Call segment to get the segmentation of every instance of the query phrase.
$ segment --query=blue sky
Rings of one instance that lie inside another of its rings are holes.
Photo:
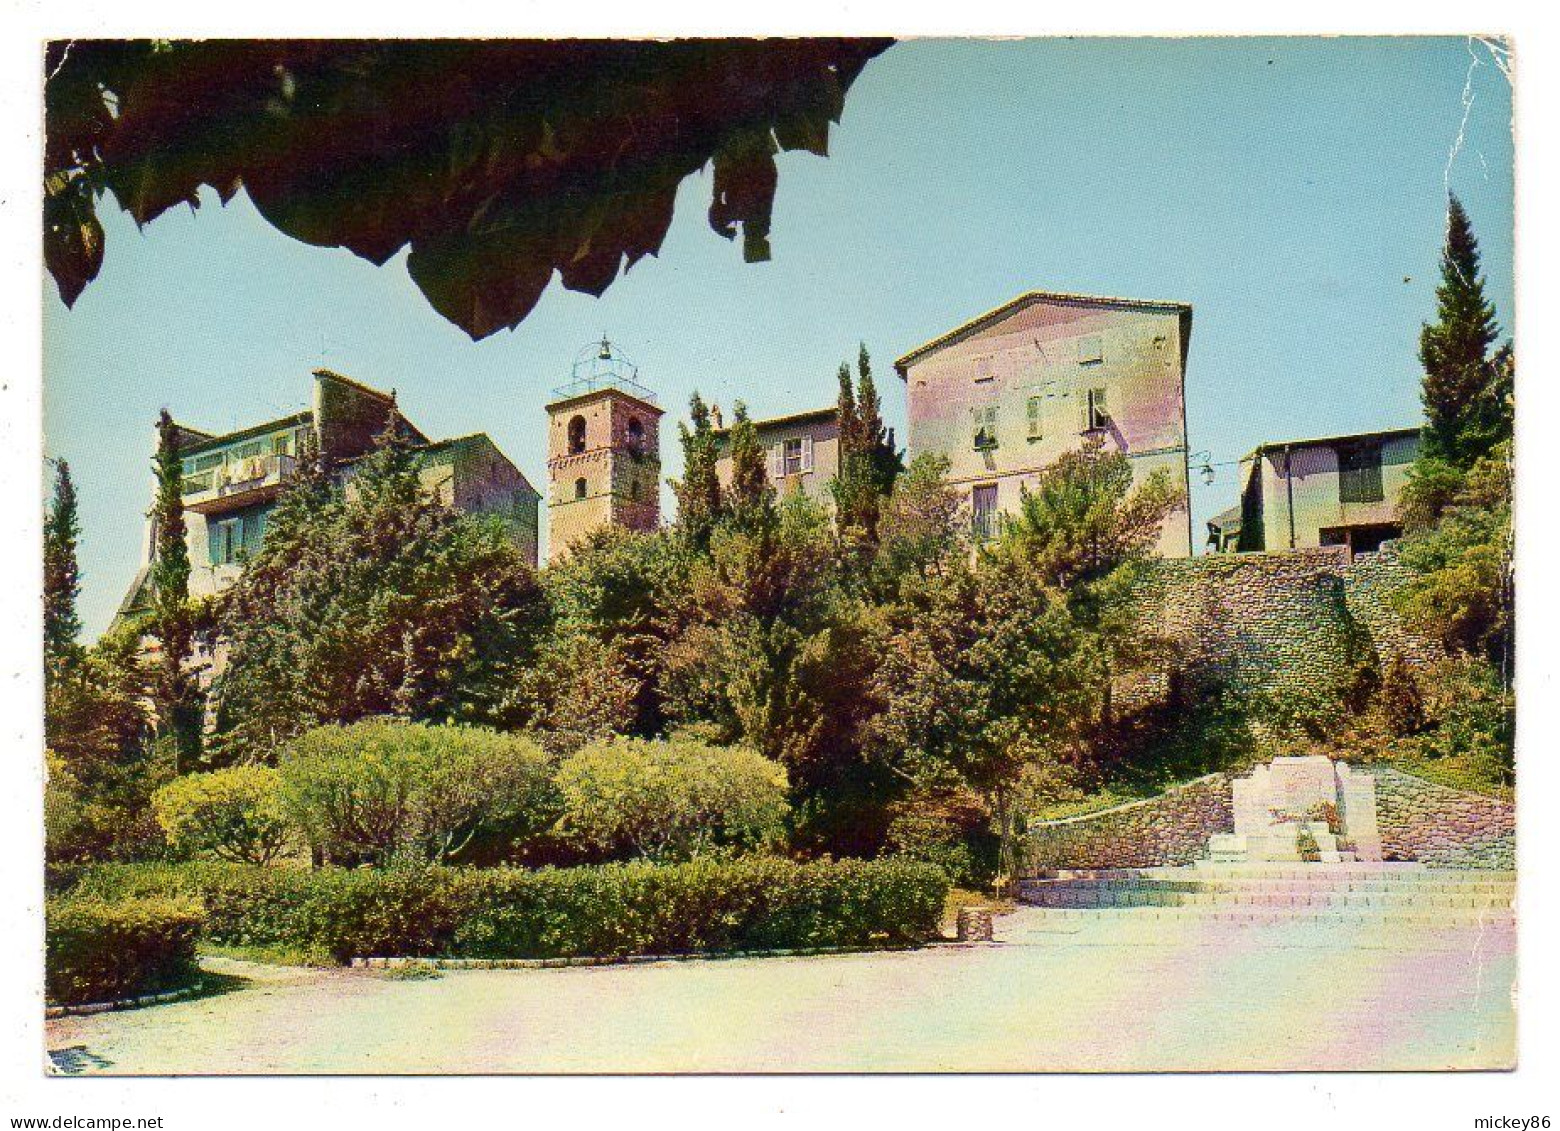
[[[316,366],[399,391],[403,410],[431,436],[487,431],[538,487],[545,481],[545,402],[582,346],[606,332],[634,361],[675,419],[693,388],[726,406],[740,396],[761,417],[830,403],[836,367],[864,340],[878,362],[888,422],[902,425],[905,394],[889,363],[903,351],[1029,288],[1191,301],[1196,310],[1187,375],[1189,445],[1227,462],[1263,441],[1417,423],[1419,325],[1431,316],[1447,183],[1466,203],[1482,245],[1489,290],[1507,334],[1513,329],[1511,92],[1485,47],[1460,39],[1047,40],[1017,42],[908,40],[869,64],[852,89],[828,158],[782,154],[770,263],[753,265],[707,227],[708,174],[685,181],[667,243],[596,299],[552,286],[521,327],[475,344],[432,311],[406,277],[402,257],[379,269],[343,251],[305,247],[267,226],[242,195],[224,209],[210,193],[198,212],[179,209],[142,229],[105,204],[106,266],[71,311],[44,280],[45,452],[71,461],[82,500],[83,617],[90,637],[102,631],[134,573],[151,489],[152,424],[160,407],[208,431],[237,427],[304,406]],[[1194,527],[1236,498],[1231,466],[1208,488],[1194,476]],[[681,464],[669,424],[664,470],[675,477]]]

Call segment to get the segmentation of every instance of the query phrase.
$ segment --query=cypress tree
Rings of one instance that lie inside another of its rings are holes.
[[[155,462],[158,488],[154,510],[154,556],[150,576],[152,592],[151,634],[159,641],[160,653],[155,689],[159,736],[171,737],[175,751],[175,770],[183,773],[192,767],[200,752],[201,713],[197,684],[186,666],[193,652],[193,619],[187,583],[191,572],[182,500],[183,467],[179,449],[179,429],[165,408],[158,421],[159,442]]]
[[[739,400],[734,404],[734,421],[731,433],[732,480],[729,495],[732,511],[745,518],[750,518],[763,512],[772,501],[773,491],[768,482],[764,449],[760,445],[756,428],[749,416],[745,404]]]
[[[62,459],[56,463],[54,493],[44,521],[44,651],[47,672],[74,659],[78,651],[77,642],[81,627],[76,607],[80,586],[77,546],[80,531],[75,490],[68,463]]]
[[[854,387],[848,363],[841,362],[837,374],[839,389],[837,404],[838,421],[840,436],[839,442],[842,462],[849,453],[857,450],[859,446],[860,424]]]
[[[1425,416],[1421,457],[1439,460],[1465,470],[1511,433],[1510,395],[1502,395],[1502,368],[1487,356],[1499,333],[1494,308],[1485,298],[1478,245],[1466,212],[1454,195],[1449,200],[1446,238],[1441,259],[1441,282],[1437,289],[1437,322],[1423,326],[1419,356],[1425,371],[1421,393]]]
[[[833,485],[838,524],[840,531],[855,531],[870,544],[875,543],[883,502],[901,468],[892,440],[882,420],[880,399],[876,390],[868,351],[862,343],[857,360],[857,382],[854,389],[848,363],[840,367],[839,427],[840,471]]]
[[[902,464],[895,449],[892,434],[886,427],[882,419],[880,398],[877,392],[867,349],[863,342],[860,347],[858,358],[859,387],[857,394],[858,425],[862,450],[869,462],[873,486],[878,494],[887,496],[902,469]]]
[[[721,490],[716,468],[718,450],[709,410],[698,393],[694,392],[690,399],[690,417],[692,430],[679,421],[680,440],[684,456],[684,475],[682,480],[672,484],[678,505],[677,527],[693,544],[702,547],[708,544],[710,534],[721,510]]]

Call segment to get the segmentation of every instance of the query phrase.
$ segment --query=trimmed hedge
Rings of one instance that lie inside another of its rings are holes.
[[[325,950],[341,961],[364,956],[428,956],[499,958],[542,958],[915,943],[935,935],[950,881],[934,866],[902,859],[798,863],[773,856],[659,865],[643,862],[563,869],[459,869],[430,867],[315,871],[210,863],[175,865],[106,865],[83,874],[74,891],[106,897],[199,896],[206,909],[206,937],[217,945],[310,947]]]
[[[204,920],[198,903],[188,898],[170,896],[108,900],[85,895],[49,899],[46,906],[46,996],[52,1004],[76,1004],[107,1001],[161,992],[187,985],[196,974],[195,951]]]

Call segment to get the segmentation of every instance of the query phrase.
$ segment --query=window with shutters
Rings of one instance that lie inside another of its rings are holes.
[[[235,517],[218,521],[208,526],[209,548],[209,558],[214,565],[235,564],[243,550],[243,539],[242,518]]]
[[[243,519],[243,551],[248,557],[253,558],[260,552],[265,534],[267,511],[258,511],[247,515]]]
[[[1043,398],[1039,396],[1033,396],[1028,399],[1027,406],[1027,417],[1028,437],[1029,441],[1035,441],[1043,438]]]
[[[995,537],[997,524],[997,485],[992,484],[976,486],[972,492],[972,534],[977,541],[985,541]]]
[[[1103,431],[1109,427],[1110,423],[1107,401],[1106,390],[1102,387],[1087,389],[1083,406],[1084,410],[1083,431],[1088,432]]]
[[[1338,452],[1339,478],[1339,498],[1341,503],[1358,503],[1379,502],[1384,500],[1382,473],[1382,445],[1378,442],[1364,442],[1339,447]]]
[[[784,440],[783,444],[782,467],[782,474],[786,476],[800,474],[803,470],[802,466],[803,444],[802,439],[798,437]]]
[[[973,409],[973,445],[975,449],[981,451],[998,448],[998,406],[990,405]]]

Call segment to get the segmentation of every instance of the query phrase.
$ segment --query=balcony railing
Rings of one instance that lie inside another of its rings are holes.
[[[184,506],[199,513],[213,513],[265,500],[278,492],[282,484],[293,477],[296,467],[296,457],[283,454],[267,454],[231,461],[221,466],[188,476],[183,481]]]

